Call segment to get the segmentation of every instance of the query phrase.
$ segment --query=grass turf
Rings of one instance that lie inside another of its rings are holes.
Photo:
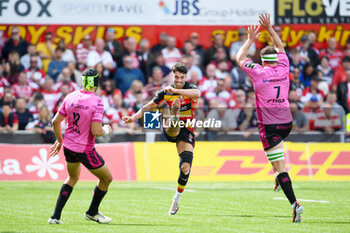
[[[48,225],[47,220],[53,211],[61,182],[0,182],[0,232],[134,232],[258,232],[350,232],[350,182],[294,182],[294,188],[298,199],[329,201],[329,203],[322,203],[301,201],[305,209],[302,223],[292,223],[292,210],[282,191],[276,194],[272,190],[274,181],[269,182],[190,182],[182,198],[178,214],[174,216],[169,216],[168,211],[170,207],[176,184],[168,182],[114,182],[111,186],[100,207],[100,211],[114,219],[109,225],[103,225],[85,220],[83,214],[89,206],[95,182],[78,182],[63,211],[61,219],[65,225]]]

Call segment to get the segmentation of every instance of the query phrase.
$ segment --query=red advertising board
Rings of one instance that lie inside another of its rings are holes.
[[[54,33],[56,44],[59,40],[63,39],[69,48],[74,48],[79,43],[85,35],[90,34],[93,40],[97,38],[104,38],[106,31],[109,27],[113,27],[116,32],[116,38],[121,41],[126,37],[132,37],[136,38],[138,42],[144,38],[148,39],[152,45],[158,43],[159,35],[164,32],[171,36],[175,36],[178,42],[177,46],[182,47],[184,41],[188,38],[193,31],[199,33],[199,41],[206,49],[212,45],[213,35],[220,33],[224,36],[224,42],[226,46],[230,46],[234,42],[238,40],[238,29],[242,26],[204,26],[148,25],[133,25],[131,26],[115,25],[30,25],[19,25],[21,36],[31,43],[35,44],[43,40],[45,32],[49,31]],[[320,49],[325,47],[330,37],[336,37],[339,47],[344,47],[350,34],[350,24],[289,24],[287,25],[282,25],[282,39],[287,42],[289,47],[294,47],[298,45],[301,37],[309,31],[315,31],[317,35],[316,45]],[[269,38],[264,30],[261,35],[257,44],[257,48],[262,48]],[[0,31],[5,31],[5,36],[8,36],[13,25],[7,25],[1,24]]]
[[[67,177],[67,173],[65,164],[65,160],[62,149],[58,155],[50,158],[48,155],[49,145],[24,145],[0,144],[0,180],[63,180]],[[137,181],[134,148],[133,143],[122,143],[120,144],[106,145],[100,144],[96,145],[96,149],[103,158],[110,169],[114,180],[125,181]],[[97,180],[86,168],[82,168],[80,178],[82,180]]]

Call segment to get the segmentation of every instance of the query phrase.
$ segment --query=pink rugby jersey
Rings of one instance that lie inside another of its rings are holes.
[[[72,151],[79,153],[85,153],[90,151],[94,148],[95,138],[91,132],[91,123],[95,121],[103,123],[102,122],[104,107],[103,103],[100,97],[91,92],[87,92],[80,90],[79,91],[75,91],[66,96],[59,110],[60,114],[67,117],[68,125],[64,135],[63,146]]]
[[[264,67],[248,59],[243,62],[242,67],[243,69],[252,79],[255,92],[255,96],[257,116],[259,123],[266,124],[282,124],[292,122],[292,116],[290,111],[288,98],[289,86],[289,60],[284,52],[279,52],[277,56],[278,60],[278,65],[275,67],[268,66]]]

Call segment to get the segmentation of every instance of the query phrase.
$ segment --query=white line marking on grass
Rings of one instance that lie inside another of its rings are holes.
[[[298,201],[305,202],[309,202],[324,203],[330,203],[329,201],[325,200],[310,200],[302,199],[298,199]],[[287,200],[287,198],[283,197],[275,197],[272,199],[277,200]]]
[[[172,191],[177,190],[173,188],[161,187],[156,187],[153,189],[166,190],[171,190]],[[189,189],[185,189],[186,192],[197,192],[195,190]]]

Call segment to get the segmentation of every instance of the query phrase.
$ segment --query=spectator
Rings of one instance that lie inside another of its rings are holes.
[[[30,101],[28,109],[30,113],[32,113],[34,119],[38,119],[39,110],[45,103],[45,101],[43,95],[39,92],[37,92],[32,96],[32,100]],[[31,128],[34,126],[29,127],[30,123],[27,127]]]
[[[159,43],[154,45],[151,50],[152,53],[161,53],[162,50],[167,46],[168,42],[168,35],[164,32],[163,32],[160,34],[159,41],[160,39]]]
[[[25,130],[26,127],[29,122],[33,121],[33,116],[26,107],[26,101],[24,98],[18,97],[16,103],[16,113],[18,120],[18,130]]]
[[[65,44],[64,39],[61,39],[58,45],[62,50],[63,51],[62,56],[62,60],[66,62],[66,63],[73,62],[71,63],[76,64],[76,60],[74,54],[71,49],[67,49]]]
[[[109,52],[112,56],[113,60],[117,62],[117,66],[119,67],[122,66],[122,55],[124,51],[123,50],[122,45],[116,38],[115,28],[108,28],[106,34],[106,41],[105,43],[106,45],[104,49]]]
[[[56,101],[55,106],[53,110],[53,114],[54,116],[57,112],[59,108],[63,102],[63,101],[68,94],[70,93],[69,86],[67,84],[63,84],[60,88],[60,92],[58,96],[59,96],[59,99]]]
[[[18,52],[19,56],[23,56],[27,51],[28,44],[27,41],[26,41],[20,37],[20,31],[18,27],[17,26],[13,26],[11,29],[11,38],[5,43],[2,54],[6,62],[8,59],[9,54],[14,51]]]
[[[114,80],[116,84],[116,87],[120,89],[123,95],[125,95],[125,94],[130,87],[132,82],[135,80],[139,80],[143,83],[145,83],[145,80],[142,71],[139,69],[133,68],[133,62],[132,57],[128,56],[123,57],[123,63],[124,67],[118,68],[114,76]]]
[[[199,86],[199,76],[197,72],[196,71],[192,71],[189,76],[188,78],[191,83],[197,86]]]
[[[67,65],[67,67],[70,71],[71,75],[71,80],[77,84],[80,88],[82,87],[82,83],[81,76],[82,72],[76,69],[76,67],[74,63],[73,62],[69,62]],[[58,80],[61,80],[61,74],[63,73],[61,73],[58,78]]]
[[[111,106],[113,106],[113,97],[114,95],[118,95],[122,96],[122,94],[120,90],[115,87],[115,82],[114,84],[113,80],[107,80],[103,82],[102,87],[101,98],[103,101],[105,110],[109,108]]]
[[[339,116],[339,118],[341,121],[342,128],[344,127],[345,113],[344,108],[335,101],[337,101],[337,97],[336,92],[332,91],[330,92],[329,92],[326,98],[326,100],[324,104],[329,104],[334,112]]]
[[[312,96],[309,101],[306,105],[307,106],[303,108],[302,111],[305,115],[309,123],[309,129],[313,131],[314,129],[315,131],[315,122],[322,111],[320,109],[320,102],[319,102],[317,97],[316,96]]]
[[[41,92],[44,98],[45,102],[45,104],[51,113],[52,113],[60,96],[59,89],[61,88],[55,89],[54,86],[54,82],[52,78],[46,78],[45,82],[43,86],[43,90],[41,90]]]
[[[312,65],[308,64],[307,64],[304,69],[301,75],[300,76],[300,81],[307,87],[311,86],[310,85],[311,76],[312,78],[315,74],[316,75],[315,69]]]
[[[231,109],[227,109],[227,105],[225,103],[219,102],[219,103],[216,108],[211,110],[206,118],[210,119],[214,119],[216,121],[221,121],[221,127],[219,128],[209,128],[208,131],[208,140],[211,141],[215,141],[217,136],[217,132],[229,132],[234,131],[237,127],[236,120],[235,122],[236,117]]]
[[[34,92],[39,90],[37,85],[34,83],[30,83],[27,81],[27,77],[25,73],[23,72],[22,71],[19,75],[18,79],[18,83],[12,85],[13,93],[14,91],[14,96],[17,98],[24,98],[27,102],[30,99]]]
[[[19,53],[15,51],[12,52],[10,52],[8,56],[8,61],[9,62],[5,63],[5,68],[4,70],[8,80],[11,84],[17,83],[18,81],[18,74],[24,70],[24,67],[20,64],[20,60]]]
[[[40,56],[36,55],[36,45],[33,44],[29,44],[28,46],[27,53],[21,57],[20,62],[25,69],[28,69],[30,66],[30,60],[31,56],[36,56],[36,59],[38,63],[38,68],[40,69],[42,68],[42,64]]]
[[[0,120],[0,133],[10,133],[14,132],[18,130],[18,121],[16,113],[13,113],[11,107],[11,103],[7,102],[4,102],[1,109]]]
[[[193,64],[193,56],[188,54],[186,54],[181,57],[180,62],[181,62],[186,65],[186,66],[188,70],[187,76],[187,80],[189,80],[192,72],[196,72],[198,74],[198,78],[200,81],[203,77],[203,75],[201,69]]]
[[[78,69],[81,71],[85,70],[86,67],[87,69],[87,60],[89,52],[95,50],[95,45],[94,47],[91,43],[91,36],[89,35],[85,35],[82,40],[82,43],[80,43],[77,45],[75,53],[76,53],[76,57],[78,65]]]
[[[299,67],[295,67],[293,71],[293,78],[290,82],[290,90],[294,90],[296,91],[298,96],[301,97],[304,89],[305,89],[305,85],[300,80],[300,76],[301,74],[300,69]]]
[[[41,135],[45,143],[49,143],[50,144],[54,143],[56,139],[54,134],[52,125],[51,120],[51,115],[47,107],[46,106],[42,106],[39,110],[39,112],[38,119],[35,121],[33,131]]]
[[[35,88],[37,89],[42,86],[45,81],[45,76],[46,76],[43,70],[41,70],[38,66],[38,61],[36,56],[34,55],[30,57],[30,66],[29,68],[24,70],[27,76],[27,80],[29,83],[33,83],[35,84]]]
[[[325,56],[321,58],[320,63],[317,67],[316,70],[318,73],[320,78],[329,85],[330,88],[333,82],[333,79],[334,71],[329,65],[329,58]]]
[[[171,71],[171,69],[166,66],[165,63],[164,58],[162,54],[163,53],[157,53],[159,54],[155,54],[155,59],[154,63],[149,66],[147,70],[148,70],[148,74],[147,77],[151,77],[152,75],[152,71],[155,66],[157,66],[161,68],[163,74],[163,78],[169,75]]]
[[[342,82],[345,82],[346,80],[346,71],[349,70],[350,70],[350,57],[346,56],[342,59],[342,62],[340,66],[338,68],[333,77],[333,90],[337,90],[337,86]]]
[[[339,84],[338,88],[337,89],[337,97],[338,103],[342,106],[346,113],[349,113],[350,111],[350,87],[349,89],[350,81],[350,70],[347,70],[346,73],[346,81]]]
[[[144,77],[147,73],[146,68],[146,62],[143,58],[142,54],[138,51],[137,50],[137,40],[133,37],[128,37],[128,41],[125,53],[124,52],[124,56],[127,55],[131,56],[133,60],[133,68],[136,68],[141,69],[142,73],[143,71]]]
[[[142,98],[146,100],[149,97],[148,92],[145,91],[142,81],[138,80],[134,80],[131,85],[130,89],[125,93],[124,103],[129,107],[132,107],[136,101],[136,93],[142,92]]]
[[[328,47],[322,51],[320,53],[319,57],[327,56],[329,59],[329,63],[331,67],[334,71],[336,71],[341,61],[344,56],[344,53],[341,51],[337,49],[337,41],[334,37],[330,37],[328,41]]]
[[[215,54],[213,60],[209,63],[214,64],[219,70],[219,64],[222,62],[227,62],[228,68],[227,66],[227,70],[232,70],[233,66],[231,62],[226,55],[225,49],[222,47],[218,47]]]
[[[150,98],[152,98],[156,95],[158,91],[162,89],[166,86],[166,82],[163,81],[163,73],[160,67],[156,66],[155,66],[152,71],[152,76],[149,80],[149,83],[145,86],[145,90],[149,95]]]
[[[253,104],[248,102],[247,102],[244,107],[240,112],[238,117],[237,120],[238,129],[241,131],[249,130],[250,131],[256,131],[258,126],[256,111]]]
[[[59,80],[54,84],[53,88],[56,92],[57,91],[61,88],[62,85],[67,84],[69,86],[70,92],[77,90],[81,89],[80,88],[78,85],[78,84],[71,80],[72,74],[69,68],[65,67],[66,68],[63,68],[60,78],[60,80]]]
[[[104,124],[108,123],[112,125],[112,128],[114,131],[125,132],[129,134],[133,134],[133,129],[135,128],[135,124],[136,123],[126,124],[122,121],[122,117],[125,116],[132,116],[134,113],[131,107],[127,109],[123,108],[123,97],[119,95],[114,95],[113,98],[113,106],[106,110],[103,121]]]
[[[0,106],[1,106],[5,103],[10,103],[11,106],[15,106],[16,102],[16,98],[14,96],[12,91],[11,86],[9,86],[4,88],[4,95],[0,100]]]
[[[56,83],[58,76],[67,65],[67,62],[63,61],[62,59],[63,49],[59,47],[57,47],[55,51],[55,59],[52,60],[49,65],[49,69],[48,74],[53,78]]]
[[[301,44],[297,49],[299,51],[300,55],[300,60],[303,65],[309,64],[315,67],[319,64],[319,57],[317,53],[310,47],[311,44],[307,35],[303,35],[300,40]]]
[[[95,43],[96,49],[97,50],[91,51],[89,53],[87,59],[87,66],[89,67],[93,67],[97,65],[98,63],[102,63],[104,69],[108,72],[108,77],[110,71],[115,68],[115,64],[114,66],[112,55],[111,56],[110,52],[104,50],[105,44],[105,42],[101,39],[97,39]]]
[[[293,49],[292,51],[291,49],[291,55],[290,68],[290,72],[293,72],[295,67],[298,67],[302,72],[304,69],[305,64],[302,63],[300,58],[300,54],[298,50],[297,49]]]
[[[208,64],[206,68],[206,76],[202,79],[200,83],[199,88],[202,94],[202,96],[205,96],[206,92],[210,92],[214,91],[217,86],[217,82],[218,78],[216,76],[216,69],[215,65],[211,64]]]
[[[312,48],[317,54],[318,56],[320,52],[317,48],[317,47],[321,47],[320,43],[319,45],[317,41],[317,36],[315,32],[313,31],[309,31],[308,35],[307,35],[310,42],[310,48]]]
[[[148,60],[148,58],[150,51],[150,43],[148,39],[142,39],[139,44],[139,53],[142,58],[142,59],[145,63],[146,64]]]
[[[38,53],[41,58],[43,66],[43,70],[45,73],[48,72],[48,68],[49,64],[54,57],[55,59],[55,51],[57,46],[54,43],[53,35],[52,32],[47,32],[45,35],[45,42],[39,42],[36,48],[36,52]]]
[[[327,103],[323,105],[323,111],[320,113],[315,122],[315,130],[317,130],[330,134],[341,129],[341,121],[338,115],[333,111],[332,110],[332,106],[329,104]]]
[[[193,57],[193,65],[199,67],[201,66],[201,58],[199,54],[195,49],[195,47],[192,41],[190,40],[186,40],[184,43],[184,45],[181,51],[184,55],[188,55]]]
[[[309,102],[311,98],[315,98],[318,100],[316,101],[322,102],[325,96],[323,92],[324,91],[319,90],[318,87],[320,81],[321,81],[315,74],[311,79],[311,83],[310,87],[304,89],[303,94],[301,98],[301,100],[304,104]]]
[[[309,128],[309,123],[304,113],[299,110],[297,103],[293,102],[290,102],[290,106],[291,112],[293,119],[293,131],[296,132],[301,133],[306,132]]]
[[[231,98],[234,100],[234,103],[230,103],[230,107],[234,107],[232,108],[242,110],[246,103],[246,92],[240,88],[233,93],[233,97],[235,98]]]
[[[223,79],[219,79],[218,81],[217,79],[217,85],[215,89],[216,90],[211,91],[207,91],[205,95],[203,96],[209,101],[215,98],[216,100],[217,98],[219,102],[229,103],[228,102],[231,96],[231,93],[227,90],[226,90],[224,85],[225,81]]]
[[[215,53],[216,55],[217,48],[222,47],[223,47],[226,53],[226,56],[229,57],[229,51],[227,47],[225,46],[224,45],[224,39],[222,34],[218,33],[219,34],[215,34],[213,44],[208,50],[207,49],[204,55],[204,59],[203,64],[205,67],[213,60]]]
[[[192,32],[189,39],[192,43],[194,47],[195,53],[196,51],[199,56],[200,54],[201,59],[200,66],[201,68],[202,63],[204,50],[202,45],[199,44],[199,34],[196,32]]]
[[[1,99],[4,95],[4,91],[5,87],[9,87],[10,91],[12,91],[11,88],[10,84],[6,78],[5,77],[1,77],[0,75],[0,97]],[[0,68],[1,70],[1,65]]]
[[[168,39],[167,46],[161,51],[164,58],[165,64],[170,70],[181,58],[181,53],[176,47],[176,38],[174,37],[169,37]]]
[[[235,58],[238,51],[240,49],[247,39],[247,33],[245,29],[244,28],[240,28],[238,31],[238,37],[239,37],[238,41],[234,42],[231,44],[230,53],[230,57],[232,61],[235,61]],[[248,51],[248,55],[251,60],[254,56],[256,51],[255,43],[253,43],[249,49]]]

